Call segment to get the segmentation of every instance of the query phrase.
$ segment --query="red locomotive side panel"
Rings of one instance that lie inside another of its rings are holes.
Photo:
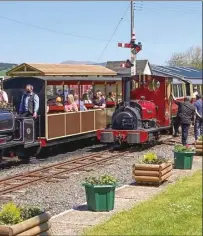
[[[156,118],[157,114],[156,113],[156,107],[154,103],[149,101],[141,100],[137,100],[139,101],[135,101],[142,107],[142,119],[151,119]]]

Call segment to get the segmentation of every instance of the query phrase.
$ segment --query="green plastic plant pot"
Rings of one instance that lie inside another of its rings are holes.
[[[193,159],[193,157],[195,153],[193,152],[174,152],[174,159],[175,169],[192,169]]]
[[[116,185],[97,185],[83,184],[83,186],[85,186],[86,197],[88,210],[97,212],[106,211],[110,211],[114,209],[115,195],[115,189]]]

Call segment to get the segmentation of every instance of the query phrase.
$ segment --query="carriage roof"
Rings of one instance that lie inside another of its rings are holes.
[[[80,64],[82,65],[68,64],[43,64],[23,63],[8,71],[7,70],[7,75],[10,76],[26,76],[30,75],[35,76],[116,76],[117,74],[116,72],[105,67],[98,65],[88,65]]]

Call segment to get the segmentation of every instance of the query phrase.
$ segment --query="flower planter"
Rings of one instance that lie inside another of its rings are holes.
[[[51,215],[47,212],[46,214],[46,212],[39,215],[24,221],[18,224],[14,225],[0,225],[0,236],[34,236],[41,235],[43,232],[43,235],[50,235],[48,231],[50,227],[50,223],[49,220],[51,217]]]
[[[193,159],[193,157],[195,153],[193,152],[175,152],[174,150],[174,159],[175,169],[192,169]]]
[[[133,176],[133,179],[138,183],[154,183],[159,184],[166,180],[167,179],[172,175],[172,164],[170,163],[164,163],[160,164],[135,164],[134,163],[132,172]]]
[[[203,141],[197,140],[195,144],[196,154],[203,154]]]
[[[114,209],[115,193],[115,189],[116,185],[97,185],[83,184],[83,186],[85,186],[86,197],[88,210],[93,211],[99,212],[102,211],[110,211]]]

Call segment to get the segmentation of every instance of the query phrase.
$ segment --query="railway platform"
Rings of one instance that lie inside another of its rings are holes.
[[[158,187],[152,186],[142,186],[133,184],[126,185],[116,189],[115,207],[113,211],[107,212],[92,212],[87,210],[86,203],[78,206],[72,207],[74,208],[63,212],[58,215],[51,217],[51,235],[81,235],[86,228],[94,226],[107,220],[113,215],[121,211],[130,209],[135,205],[141,202],[149,199],[164,190],[168,185],[168,184],[172,184],[176,182],[179,178],[193,173],[197,170],[202,168],[202,156],[194,156],[193,169],[191,170],[181,170],[173,169],[173,174],[168,180],[168,181]]]

